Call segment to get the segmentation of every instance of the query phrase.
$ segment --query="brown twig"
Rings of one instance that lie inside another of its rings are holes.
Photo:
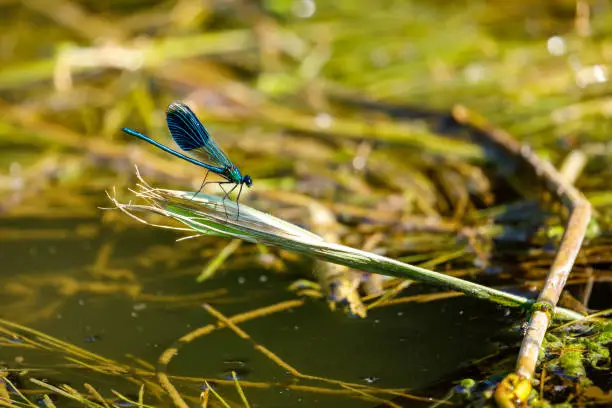
[[[516,373],[521,379],[530,381],[535,371],[539,351],[555,308],[577,256],[583,241],[591,215],[591,206],[584,196],[550,163],[539,157],[528,145],[518,142],[508,133],[491,125],[483,118],[473,113],[461,106],[456,106],[453,110],[453,116],[458,122],[467,126],[486,139],[505,155],[520,162],[532,170],[538,180],[543,182],[546,189],[568,209],[569,217],[564,235],[561,240],[558,251],[537,301],[534,305],[526,334],[523,340],[516,367]]]

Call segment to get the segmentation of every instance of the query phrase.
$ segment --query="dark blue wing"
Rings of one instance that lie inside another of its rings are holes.
[[[231,167],[232,163],[225,153],[219,148],[197,117],[189,107],[179,102],[174,102],[169,105],[166,118],[168,127],[174,140],[181,149],[196,157],[202,161],[214,166],[225,168]]]

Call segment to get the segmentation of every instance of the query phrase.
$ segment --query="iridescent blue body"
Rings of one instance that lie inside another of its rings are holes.
[[[175,142],[186,154],[181,153],[162,144],[137,131],[127,128],[121,128],[123,132],[141,139],[173,155],[213,172],[224,178],[227,182],[220,182],[217,184],[234,184],[233,188],[226,194],[226,198],[236,187],[240,186],[237,202],[244,184],[251,188],[252,180],[249,175],[242,175],[240,171],[216,143],[191,109],[187,106],[178,102],[173,102],[168,107],[166,117],[168,127]],[[206,184],[205,180],[200,189]]]

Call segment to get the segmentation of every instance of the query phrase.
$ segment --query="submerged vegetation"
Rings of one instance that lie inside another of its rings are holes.
[[[0,145],[0,254],[4,269],[0,290],[0,406],[117,407],[392,406],[600,404],[611,402],[609,294],[612,209],[609,81],[612,7],[608,1],[466,2],[265,0],[261,2],[168,0],[163,2],[63,0],[51,7],[46,1],[0,1]],[[223,202],[214,184],[191,200],[204,175],[201,170],[123,135],[119,129],[129,125],[164,143],[168,141],[163,111],[173,99],[188,103],[243,172],[253,177],[253,188],[242,193],[239,218],[234,201]],[[115,206],[139,219],[138,223],[120,211],[99,210]],[[317,301],[346,313],[334,315]],[[150,225],[173,230],[164,234]]]

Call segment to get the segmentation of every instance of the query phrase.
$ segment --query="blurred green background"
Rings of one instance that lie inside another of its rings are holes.
[[[35,377],[56,385],[67,383],[87,395],[82,383],[92,384],[110,403],[116,398],[111,389],[136,399],[142,383],[146,402],[154,407],[173,406],[172,398],[156,379],[155,370],[166,372],[190,406],[197,406],[206,378],[232,406],[242,406],[229,372],[236,371],[252,407],[360,407],[429,405],[399,394],[442,399],[462,377],[484,377],[512,369],[520,338],[520,318],[501,308],[415,284],[379,280],[352,272],[347,276],[368,306],[383,292],[395,291],[402,301],[369,310],[365,318],[356,317],[349,297],[330,310],[327,284],[288,287],[298,279],[315,280],[312,261],[272,249],[209,238],[174,241],[182,234],[141,224],[110,208],[106,193],[114,190],[123,202],[134,198],[128,189],[136,183],[134,164],[152,186],[197,190],[205,173],[199,169],[118,131],[126,125],[172,146],[163,115],[168,104],[176,99],[189,104],[235,163],[255,181],[240,201],[309,228],[315,228],[304,207],[321,204],[335,216],[330,233],[339,242],[533,297],[551,262],[563,219],[553,211],[538,211],[520,185],[530,181],[502,171],[486,150],[468,140],[449,115],[457,103],[474,109],[560,167],[572,150],[584,152],[589,161],[576,184],[591,201],[602,236],[588,243],[572,274],[568,296],[589,308],[609,308],[610,152],[610,61],[612,57],[612,3],[608,1],[381,1],[247,0],[92,1],[0,0],[0,290],[2,326],[0,360],[12,379],[35,402],[44,391],[27,380]],[[299,302],[290,308],[240,325],[257,342],[304,374],[324,378],[298,378],[226,328],[184,344],[166,368],[157,364],[162,352],[195,328],[216,322],[200,305],[208,302],[227,316],[290,300]],[[59,396],[57,406],[85,406]],[[43,333],[65,342],[45,344]],[[199,284],[196,279],[204,270],[211,276]],[[94,354],[71,350],[68,343]]]

